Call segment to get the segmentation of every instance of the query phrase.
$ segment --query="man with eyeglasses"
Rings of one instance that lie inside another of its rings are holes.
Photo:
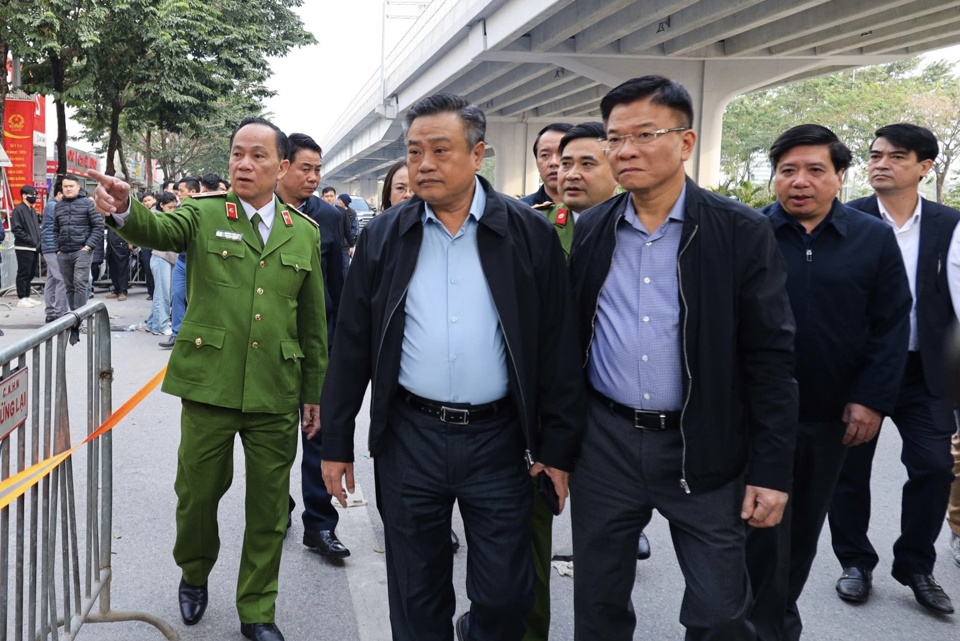
[[[590,400],[580,457],[571,478],[573,547],[575,564],[574,607],[576,640],[631,641],[637,621],[631,599],[636,573],[636,540],[656,508],[668,521],[687,589],[679,615],[689,641],[754,641],[756,632],[746,618],[751,593],[745,565],[746,527],[771,527],[779,524],[788,495],[799,395],[792,375],[794,323],[786,290],[786,271],[768,219],[744,205],[703,190],[685,175],[684,165],[696,142],[691,95],[679,84],[658,75],[626,81],[602,98],[601,112],[606,132],[606,157],[619,184],[627,191],[586,212],[578,221],[569,263]]]

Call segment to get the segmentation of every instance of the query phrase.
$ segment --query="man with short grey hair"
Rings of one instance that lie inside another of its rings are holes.
[[[484,156],[485,116],[461,97],[440,93],[412,105],[405,120],[408,169],[415,196],[372,220],[360,236],[341,300],[341,314],[352,321],[338,326],[329,372],[321,397],[323,474],[329,493],[345,504],[344,476],[348,490],[353,491],[354,428],[368,385],[372,382],[369,450],[375,461],[378,507],[384,523],[390,616],[394,641],[449,641],[456,602],[452,582],[451,514],[454,501],[459,504],[469,545],[467,585],[471,609],[456,621],[457,639],[473,641],[520,641],[534,596],[530,530],[532,503],[528,473],[538,478],[539,490],[553,497],[556,514],[562,509],[583,423],[584,399],[564,257],[552,225],[517,201],[496,192],[477,174]]]

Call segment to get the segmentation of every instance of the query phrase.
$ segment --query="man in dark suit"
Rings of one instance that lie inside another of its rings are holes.
[[[884,416],[892,414],[906,357],[910,292],[894,235],[884,223],[844,205],[836,198],[853,155],[831,130],[816,124],[801,124],[782,133],[769,149],[777,201],[762,210],[769,218],[788,270],[787,289],[796,324],[794,374],[799,386],[799,425],[792,468],[793,482],[782,524],[775,528],[748,530],[747,561],[754,597],[750,615],[760,641],[799,641],[803,629],[797,602],[810,572],[834,487],[846,456],[876,437]]]
[[[928,174],[939,151],[936,137],[928,130],[912,124],[892,124],[878,129],[871,147],[867,173],[876,195],[848,204],[882,219],[895,231],[914,300],[910,319],[909,356],[892,418],[903,440],[902,459],[909,477],[902,495],[901,535],[894,545],[893,578],[912,589],[919,604],[937,613],[953,613],[951,601],[932,576],[936,557],[934,543],[940,533],[953,479],[950,440],[957,428],[946,394],[944,340],[954,312],[950,296],[947,263],[948,249],[960,216],[958,211],[920,198],[917,184]],[[869,597],[873,571],[879,559],[867,536],[870,514],[870,474],[877,440],[849,451],[835,492],[829,516],[834,551],[844,571],[835,588],[842,600],[861,603]]]
[[[383,519],[392,638],[396,641],[449,641],[456,606],[450,528],[453,503],[458,502],[469,545],[466,582],[471,608],[456,621],[456,636],[461,641],[520,641],[532,603],[534,575],[531,553],[532,497],[529,476],[538,476],[542,487],[553,489],[562,510],[583,420],[583,388],[577,357],[573,311],[562,250],[550,223],[514,199],[495,192],[489,183],[477,175],[485,152],[485,116],[460,96],[441,94],[420,100],[407,110],[404,123],[409,174],[416,196],[371,220],[360,236],[344,288],[341,311],[350,320],[339,327],[329,376],[322,393],[323,476],[329,492],[345,505],[344,479],[352,492],[355,418],[371,383],[369,449],[375,463],[378,508]]]
[[[324,283],[328,344],[332,344],[337,310],[343,286],[344,274],[341,252],[341,215],[336,208],[313,194],[319,183],[322,161],[322,149],[310,136],[300,133],[293,133],[288,138],[288,151],[289,169],[279,182],[275,193],[287,204],[294,207],[314,220],[320,229],[321,269]],[[321,456],[320,439],[301,434],[303,453],[301,467],[302,493],[304,505],[303,521],[304,527],[303,544],[311,550],[328,557],[345,558],[351,553],[338,539],[335,531],[340,516],[332,503],[320,473]],[[291,512],[295,504],[291,496],[290,503]]]

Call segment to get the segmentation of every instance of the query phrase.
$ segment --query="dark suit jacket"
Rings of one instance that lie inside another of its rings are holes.
[[[325,288],[328,341],[328,345],[332,345],[338,310],[345,274],[343,267],[342,250],[344,243],[341,223],[343,216],[339,209],[316,196],[312,196],[301,205],[301,211],[315,222],[320,230],[321,264]]]
[[[954,315],[947,278],[947,254],[954,230],[960,220],[960,211],[922,198],[920,226],[920,241],[916,277],[916,302],[918,338],[925,379],[928,390],[934,396],[943,396],[946,392],[946,377],[944,351],[945,340]],[[847,205],[880,218],[880,212],[877,197],[872,196],[851,202]]]

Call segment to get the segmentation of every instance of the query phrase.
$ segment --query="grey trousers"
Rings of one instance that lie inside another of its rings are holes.
[[[69,308],[65,284],[63,280],[56,252],[43,253],[43,258],[47,267],[47,279],[44,287],[45,317],[58,317],[66,313]]]
[[[74,252],[59,252],[57,256],[66,290],[68,303],[70,310],[74,310],[83,306],[88,298],[88,282],[92,257],[92,252],[79,250]]]
[[[631,598],[636,576],[637,539],[657,509],[669,522],[672,539],[686,584],[679,619],[686,629],[686,641],[753,641],[757,635],[745,616],[752,599],[745,564],[746,525],[740,517],[744,486],[741,478],[717,488],[686,493],[680,487],[682,460],[682,436],[678,429],[658,432],[635,429],[632,422],[616,414],[591,397],[581,457],[571,479],[571,509],[574,561],[575,641],[632,641],[637,623]]]

